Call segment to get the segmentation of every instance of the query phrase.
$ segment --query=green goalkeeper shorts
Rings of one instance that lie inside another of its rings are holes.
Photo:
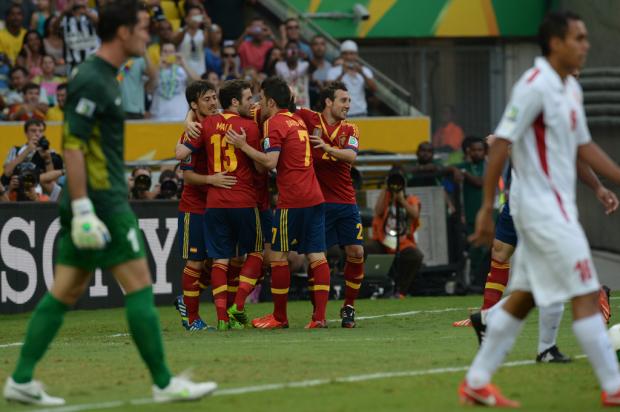
[[[59,234],[56,253],[56,263],[62,265],[84,269],[91,272],[98,268],[106,269],[129,261],[145,257],[145,249],[143,237],[136,218],[133,212],[125,212],[114,214],[100,218],[109,230],[111,241],[103,250],[81,250],[76,247],[71,237],[71,214],[61,209],[61,228]]]

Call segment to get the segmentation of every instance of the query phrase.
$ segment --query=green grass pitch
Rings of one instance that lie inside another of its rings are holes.
[[[480,296],[461,297],[411,298],[404,300],[362,300],[357,303],[358,329],[342,330],[338,322],[330,322],[330,329],[304,330],[310,311],[309,302],[291,302],[289,308],[291,329],[268,331],[247,329],[242,331],[189,333],[181,329],[180,319],[172,306],[159,308],[168,360],[175,373],[192,366],[195,380],[216,380],[220,386],[219,393],[198,403],[156,405],[148,403],[150,383],[147,371],[128,335],[123,309],[70,312],[56,340],[37,369],[36,378],[43,381],[51,394],[65,397],[72,411],[124,410],[131,411],[324,411],[384,411],[397,410],[448,411],[469,409],[458,405],[456,390],[478,347],[472,328],[453,328],[451,322],[467,317],[467,308],[480,305]],[[521,364],[501,369],[494,380],[507,395],[522,402],[526,410],[563,411],[591,411],[600,409],[600,392],[594,375],[586,359],[579,357],[571,365]],[[22,341],[29,315],[0,316],[0,378],[3,382],[13,368],[20,348],[8,345]],[[537,313],[532,313],[507,362],[532,361],[536,355],[537,329]],[[571,333],[570,305],[568,305],[559,335],[559,345],[562,351],[574,357],[582,353]],[[267,314],[272,304],[247,305],[251,317]],[[24,411],[37,409],[0,401],[0,411]],[[340,302],[329,301],[328,319],[337,320]],[[213,307],[203,304],[202,315],[209,322],[214,323]],[[612,312],[618,309],[617,301],[612,300]]]

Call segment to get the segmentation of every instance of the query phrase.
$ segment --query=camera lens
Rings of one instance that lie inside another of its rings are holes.
[[[44,136],[43,136],[39,139],[38,144],[38,146],[43,150],[49,150],[50,144],[49,140]]]

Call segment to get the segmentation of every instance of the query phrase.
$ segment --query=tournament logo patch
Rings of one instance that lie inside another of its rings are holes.
[[[88,117],[92,117],[94,114],[96,107],[96,103],[88,99],[83,97],[84,98],[80,98],[75,110],[78,114]]]
[[[359,142],[357,138],[353,136],[350,136],[348,141],[347,145],[350,146],[357,148],[358,148]]]
[[[270,142],[268,137],[266,137],[263,142],[263,146],[264,150],[266,150],[270,148]]]
[[[519,110],[518,109],[516,106],[512,106],[506,113],[505,117],[507,121],[508,120],[514,122],[517,120]]]

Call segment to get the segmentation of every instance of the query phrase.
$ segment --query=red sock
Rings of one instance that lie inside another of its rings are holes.
[[[308,265],[308,290],[311,303],[313,307],[313,313],[315,309],[314,285],[315,285],[314,273],[313,270],[312,265]]]
[[[262,273],[262,266],[263,258],[261,253],[250,253],[247,257],[246,261],[241,270],[238,290],[236,294],[234,302],[239,310],[243,310],[247,296],[251,293],[255,286],[258,279]]]
[[[483,295],[483,301],[482,310],[488,309],[495,305],[502,297],[509,278],[510,263],[502,263],[492,259],[491,264],[491,268],[487,278]]]
[[[287,322],[287,307],[288,295],[290,284],[290,270],[288,265],[288,261],[277,261],[271,263],[271,289],[274,306],[274,312],[273,312],[275,319],[281,322]]]
[[[329,297],[330,285],[330,270],[327,262],[324,258],[310,263],[314,276],[314,298],[315,306],[313,316],[313,320],[318,321],[324,321],[326,316],[326,308]]]
[[[364,258],[347,257],[344,269],[345,287],[345,298],[344,305],[354,306],[364,275]]]
[[[227,277],[228,265],[219,263],[213,263],[211,274],[211,280],[212,290],[218,321],[221,320],[228,321],[229,319],[227,312]]]
[[[236,293],[238,289],[239,283],[239,277],[243,264],[240,262],[235,262],[231,261],[228,268],[227,279],[228,288],[227,291],[227,307],[231,307],[234,302]]]
[[[186,264],[183,270],[182,280],[183,292],[183,301],[187,309],[188,316],[188,320],[190,324],[199,317],[199,300],[200,290],[199,281],[201,274],[200,270],[192,268]]]

